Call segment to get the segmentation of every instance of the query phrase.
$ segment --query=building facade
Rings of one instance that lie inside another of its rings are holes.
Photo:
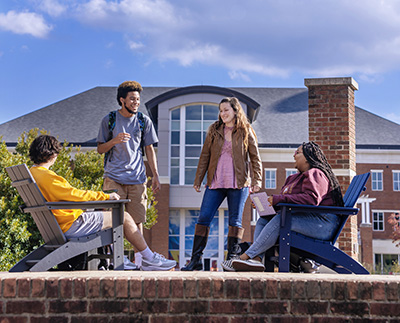
[[[311,79],[305,81],[306,88],[224,88],[212,86],[194,86],[178,88],[156,87],[144,87],[139,110],[151,117],[158,132],[157,156],[162,189],[157,195],[158,223],[149,231],[144,232],[146,239],[152,248],[177,260],[181,268],[190,257],[196,219],[198,215],[203,193],[197,193],[192,187],[198,159],[208,126],[218,118],[218,104],[223,97],[236,96],[240,101],[257,135],[263,166],[263,190],[270,194],[278,193],[287,176],[294,172],[293,153],[303,141],[314,140],[322,146],[340,181],[345,189],[356,173],[372,172],[367,188],[358,202],[360,213],[349,221],[340,239],[340,247],[371,269],[383,272],[399,258],[400,251],[391,240],[392,227],[386,221],[392,213],[400,212],[400,125],[394,123],[354,106],[354,93],[357,89],[357,83],[351,78]],[[115,87],[97,87],[0,125],[0,134],[12,150],[22,132],[35,128],[48,130],[52,134],[75,145],[80,145],[85,149],[95,149],[97,133],[101,118],[117,107]],[[213,270],[218,270],[225,255],[227,236],[227,206],[225,201],[212,222],[208,244],[204,255],[206,266]],[[257,215],[247,202],[243,217],[244,241],[252,241],[252,234]]]

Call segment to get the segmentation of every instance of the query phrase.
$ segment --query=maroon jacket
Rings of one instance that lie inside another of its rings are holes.
[[[282,187],[280,195],[273,195],[273,206],[280,202],[287,203],[300,204],[333,206],[334,204],[331,194],[331,189],[329,181],[325,174],[320,170],[316,168],[312,168],[305,172],[292,175],[287,178],[283,187]]]

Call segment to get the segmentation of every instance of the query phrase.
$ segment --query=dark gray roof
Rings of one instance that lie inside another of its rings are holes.
[[[260,110],[255,121],[252,124],[256,133],[261,146],[282,145],[292,144],[297,145],[304,141],[308,141],[308,90],[304,88],[236,88],[236,90],[252,98],[260,104]]]
[[[96,87],[0,125],[0,134],[8,145],[13,145],[22,132],[35,128],[48,130],[52,135],[57,136],[61,141],[66,140],[71,143],[86,145],[94,145],[101,119],[110,111],[119,108],[116,99],[116,87]],[[257,102],[260,106],[257,117],[253,124],[261,146],[268,147],[288,147],[308,140],[308,90],[304,88],[232,88]],[[356,141],[357,147],[379,148],[395,148],[400,149],[400,125],[373,114],[356,106]],[[147,114],[145,103],[169,91],[176,89],[172,87],[144,87],[141,97],[141,104],[139,110]]]

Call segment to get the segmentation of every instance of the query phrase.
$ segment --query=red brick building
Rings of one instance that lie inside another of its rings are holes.
[[[263,165],[263,189],[270,194],[278,192],[287,176],[295,171],[293,164],[293,152],[303,141],[314,140],[322,146],[344,189],[348,186],[352,176],[358,173],[371,172],[371,178],[363,195],[359,200],[360,214],[349,221],[340,240],[341,248],[371,268],[376,265],[379,271],[385,269],[385,265],[397,261],[400,253],[390,237],[392,229],[386,221],[391,213],[400,211],[400,125],[384,119],[354,105],[354,95],[359,85],[351,78],[328,78],[324,79],[306,79],[304,88],[225,88],[210,86],[194,86],[178,88],[156,87],[143,87],[140,110],[151,117],[156,127],[159,138],[157,149],[158,164],[163,188],[157,195],[159,215],[157,224],[145,236],[152,248],[179,261],[180,266],[190,257],[195,223],[203,194],[196,193],[192,186],[198,158],[207,128],[217,118],[219,101],[226,96],[238,97],[257,134]],[[0,134],[11,149],[21,133],[36,127],[47,130],[61,139],[85,148],[94,150],[100,119],[110,111],[118,108],[115,87],[97,87],[0,125]],[[217,268],[224,257],[227,231],[227,207],[224,203],[212,223],[205,259],[210,259],[212,267]],[[252,227],[255,223],[257,216],[247,203],[243,219],[245,230],[244,240],[252,241]]]

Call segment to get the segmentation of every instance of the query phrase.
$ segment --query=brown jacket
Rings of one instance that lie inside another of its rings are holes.
[[[240,135],[235,128],[232,133],[232,155],[237,184],[239,188],[258,185],[257,186],[261,187],[262,177],[262,166],[258,148],[257,140],[253,132],[249,130],[247,150],[245,151],[244,143]],[[222,125],[215,130],[211,129],[216,125],[214,124],[210,126],[201,153],[195,177],[194,186],[200,186],[207,171],[207,186],[211,186],[212,181],[215,173],[221,152],[224,142],[224,125]],[[252,177],[250,182],[250,180],[249,159],[252,167]],[[216,131],[216,135],[212,139],[211,131]]]

